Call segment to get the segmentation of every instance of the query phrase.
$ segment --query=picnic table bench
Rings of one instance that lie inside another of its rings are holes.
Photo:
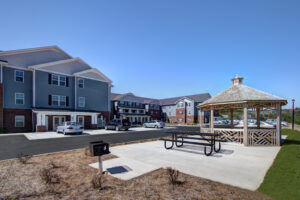
[[[165,138],[159,139],[164,141],[164,147],[167,149],[172,149],[175,143],[176,147],[182,147],[184,143],[185,144],[201,145],[204,146],[204,153],[207,157],[211,155],[213,151],[218,152],[221,150],[221,142],[226,142],[226,140],[224,140],[220,139],[221,134],[215,133],[205,133],[186,131],[185,132],[179,131],[169,131],[166,133],[170,133],[173,137],[170,139]],[[167,142],[172,142],[171,146],[167,147]],[[210,151],[208,153],[206,147],[210,147]],[[216,148],[216,144],[218,141],[218,148]],[[199,137],[196,136],[201,136]],[[184,139],[189,139],[187,140]],[[204,141],[202,142],[199,141]]]

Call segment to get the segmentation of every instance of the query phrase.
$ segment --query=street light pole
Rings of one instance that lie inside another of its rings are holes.
[[[294,105],[295,99],[292,99],[292,130],[294,130],[294,113],[295,115],[294,110]]]

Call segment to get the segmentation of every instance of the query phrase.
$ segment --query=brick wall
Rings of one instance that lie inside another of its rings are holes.
[[[4,127],[3,126],[3,85],[4,84],[0,83],[0,128]]]
[[[31,109],[10,109],[4,108],[3,111],[3,126],[7,128],[8,130],[8,132],[27,132],[32,131],[32,113]],[[16,115],[20,115],[25,117],[25,122],[24,127],[18,127],[20,128],[15,127],[15,117]]]

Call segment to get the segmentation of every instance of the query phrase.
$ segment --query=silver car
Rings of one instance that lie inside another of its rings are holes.
[[[63,133],[64,135],[73,133],[77,133],[82,134],[84,130],[84,127],[82,125],[75,122],[64,122],[63,124],[57,127],[56,132],[59,133]]]
[[[143,124],[143,127],[147,128],[151,128],[149,127],[154,128],[163,128],[165,127],[165,123],[159,120],[154,120]]]

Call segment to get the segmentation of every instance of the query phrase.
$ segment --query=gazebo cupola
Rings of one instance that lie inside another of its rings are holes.
[[[258,90],[247,86],[243,84],[243,77],[237,76],[232,79],[232,86],[217,95],[197,106],[200,110],[200,112],[205,111],[210,111],[210,129],[201,128],[201,132],[222,133],[224,138],[229,141],[242,143],[245,145],[280,145],[281,135],[281,107],[287,104],[287,100],[283,98],[264,92]],[[263,108],[272,109],[276,109],[277,113],[277,123],[276,128],[270,129],[262,129],[260,126],[260,110]],[[214,127],[214,110],[225,110],[230,112],[231,129],[217,128]],[[233,128],[233,111],[236,109],[243,109],[243,129]],[[248,129],[248,109],[256,110],[257,122],[257,127],[255,128]],[[202,126],[200,123],[200,127]]]

